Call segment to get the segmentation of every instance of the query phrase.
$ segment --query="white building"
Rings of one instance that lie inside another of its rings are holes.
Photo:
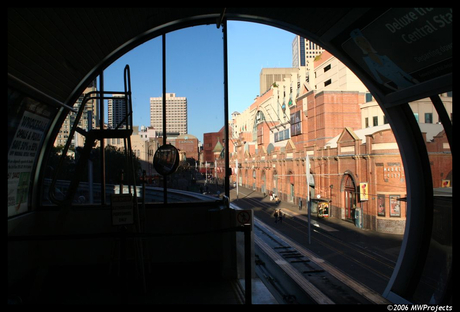
[[[416,120],[420,124],[435,124],[440,123],[439,115],[438,114],[430,99],[431,98],[424,98],[416,101],[408,102]],[[383,125],[388,123],[382,110],[376,101],[374,100],[360,104],[361,112],[361,120],[362,128],[365,128]],[[451,120],[452,120],[452,93],[442,93],[440,97]]]
[[[326,51],[317,57],[314,63],[315,89],[319,91],[321,90],[334,91],[351,91],[368,92],[367,88],[355,74],[337,58],[327,51]]]
[[[178,135],[188,133],[187,114],[187,97],[176,97],[176,93],[166,93],[166,118],[167,122],[166,129],[167,134],[173,134]],[[150,125],[161,135],[163,131],[163,96],[158,97],[150,97]]]
[[[261,95],[268,91],[273,85],[276,82],[284,81],[285,78],[290,79],[291,75],[297,72],[299,68],[262,68],[260,74],[260,91],[259,95]]]

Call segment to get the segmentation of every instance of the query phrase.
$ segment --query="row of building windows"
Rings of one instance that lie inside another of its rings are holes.
[[[289,139],[290,137],[289,129],[284,129],[286,130],[282,130],[276,133],[274,133],[274,141],[277,142]]]
[[[423,123],[433,123],[433,113],[424,113],[424,118]],[[372,119],[372,126],[377,126],[379,125],[378,116],[373,116]],[[369,122],[369,118],[367,117],[366,116],[364,120],[365,124],[365,128],[367,128],[371,126]],[[420,122],[419,117],[419,113],[414,113],[415,118],[417,122]],[[387,120],[386,116],[383,116],[383,124],[388,124],[388,120]]]
[[[379,124],[378,120],[378,116],[373,116],[372,119],[372,126],[378,126]],[[365,128],[366,128],[370,127],[369,120],[368,116],[367,118],[366,116],[364,120],[365,122]],[[383,124],[387,124],[388,122],[385,115],[384,117],[383,115]]]
[[[424,123],[433,123],[433,114],[431,113],[425,113],[424,116]],[[419,121],[419,113],[414,113],[415,118],[418,123]]]

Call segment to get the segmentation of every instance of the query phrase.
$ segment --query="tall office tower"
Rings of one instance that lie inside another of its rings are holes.
[[[114,129],[118,124],[122,122],[126,115],[126,107],[125,100],[122,98],[118,99],[114,98],[116,99],[109,99],[108,102],[108,128],[110,129]],[[121,124],[126,127],[126,121],[125,121]],[[115,98],[118,95],[114,95]],[[120,97],[122,96],[121,94]]]
[[[176,93],[166,93],[166,130],[167,134],[173,134],[178,135],[188,133],[187,116],[187,97],[176,97]],[[163,96],[158,97],[150,97],[150,125],[159,133],[163,133]]]
[[[323,48],[311,41],[305,38],[301,37],[297,35],[294,39],[292,43],[292,66],[296,68],[303,66],[310,67],[312,70],[313,62],[314,58],[318,55],[325,51]]]
[[[84,130],[88,130],[89,119],[87,118],[90,117],[91,119],[91,128],[96,128],[99,124],[99,111],[96,99],[91,99],[86,102],[84,112],[83,110],[83,115],[79,122],[78,126]],[[54,143],[54,146],[65,146],[74,123],[76,115],[76,113],[70,112],[62,124],[58,134]],[[93,80],[87,87],[79,98],[75,103],[74,108],[79,109],[82,102],[86,94],[92,92],[97,91],[96,80]],[[84,142],[84,138],[79,133],[75,133],[72,139],[71,146],[83,146]]]

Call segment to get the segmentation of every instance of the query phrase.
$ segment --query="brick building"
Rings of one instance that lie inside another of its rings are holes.
[[[176,137],[174,141],[170,143],[172,144],[180,151],[185,153],[187,159],[195,161],[199,161],[198,139],[194,135],[188,134],[184,134]]]
[[[307,194],[306,167],[306,156],[310,157],[310,169],[313,179],[310,189],[311,198],[329,201],[329,216],[352,221],[361,227],[382,232],[403,234],[405,228],[406,206],[404,199],[406,195],[406,182],[404,169],[395,138],[389,124],[354,131],[346,126],[339,135],[321,147],[296,148],[293,140],[289,140],[283,148],[275,148],[269,151],[265,148],[255,149],[255,145],[241,146],[229,162],[234,169],[237,158],[239,166],[238,175],[233,174],[230,181],[236,181],[237,177],[240,185],[268,194],[272,190],[281,200],[297,204],[301,201],[305,206]],[[452,181],[452,159],[442,127],[436,123],[422,126],[432,164],[433,188],[441,187],[444,181]],[[356,207],[361,217],[356,220]],[[368,189],[365,193],[361,190],[364,185]],[[438,133],[428,138],[427,133]]]
[[[214,175],[215,160],[219,158],[219,154],[220,155],[225,144],[224,139],[225,135],[224,130],[225,130],[223,126],[218,132],[203,133],[203,147],[200,156],[199,167],[201,168],[199,169],[201,173],[207,172]],[[224,166],[221,162],[220,166],[222,167]],[[207,168],[204,167],[207,166]]]
[[[383,114],[368,92],[351,79],[340,80],[348,72],[327,53],[318,63],[313,73],[299,70],[299,74],[273,85],[271,89],[259,96],[249,108],[241,114],[234,114],[233,127],[228,131],[233,135],[230,146],[230,165],[234,173],[230,178],[231,183],[236,182],[240,185],[268,194],[273,191],[283,201],[305,206],[308,189],[312,199],[329,203],[329,216],[352,221],[357,226],[381,232],[400,234],[404,232],[406,219],[406,181],[404,168],[395,137]],[[452,159],[449,145],[441,124],[436,123],[437,116],[430,116],[432,107],[421,100],[410,104],[415,116],[428,116],[433,123],[424,122],[419,124],[424,137],[432,166],[433,188],[449,185],[452,181]],[[306,176],[306,159],[308,155],[310,166],[309,171],[313,178],[308,188]],[[224,159],[217,159],[217,167],[224,167]],[[223,179],[223,172],[217,175]],[[235,168],[238,163],[237,175]]]

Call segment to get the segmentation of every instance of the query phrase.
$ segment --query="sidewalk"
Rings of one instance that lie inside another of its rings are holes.
[[[311,231],[320,229],[321,232],[335,237],[343,241],[350,242],[364,249],[374,252],[391,260],[396,261],[398,257],[403,237],[403,235],[382,233],[371,230],[356,227],[352,222],[333,217],[319,218],[315,214],[311,214]],[[301,211],[297,205],[289,202],[281,201],[275,208],[280,209],[287,216],[297,218],[308,223],[308,213],[306,204],[303,205]],[[274,202],[270,200],[268,195],[264,197],[262,193],[239,186],[240,191],[247,193],[251,193],[263,199],[260,201],[269,205],[274,205]]]

